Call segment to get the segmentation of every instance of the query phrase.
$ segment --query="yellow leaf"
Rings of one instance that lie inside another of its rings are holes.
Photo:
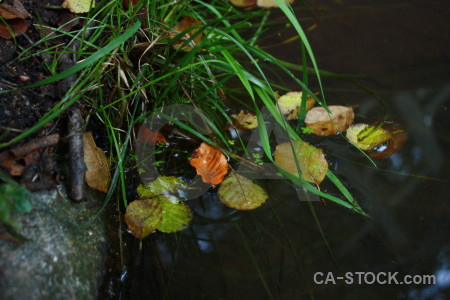
[[[265,191],[258,185],[254,183],[250,180],[240,175],[232,173],[223,181],[218,190],[218,194],[220,201],[229,207],[240,210],[251,210],[256,208],[262,205],[266,201],[268,197]]]
[[[385,143],[391,138],[391,134],[387,131],[380,127],[370,126],[367,124],[359,123],[361,124],[355,124],[350,127],[347,131],[346,136],[351,143],[356,146],[363,150],[369,150],[374,148],[381,144]]]
[[[108,159],[105,154],[101,149],[96,146],[92,133],[93,132],[86,132],[83,134],[84,152],[84,161],[86,166],[85,181],[90,187],[103,192],[108,192],[111,181],[111,177],[110,172],[109,163]]]
[[[328,163],[325,158],[322,150],[302,141],[293,141],[292,144],[288,142],[277,145],[274,154],[275,162],[279,167],[288,172],[295,175],[298,175],[298,171],[296,161],[297,159],[301,172],[301,177],[305,180],[319,185],[325,177],[328,170]],[[295,156],[292,150],[293,145]]]
[[[237,115],[233,114],[232,117],[234,121],[234,126],[239,129],[244,130],[250,130],[258,127],[257,117],[254,113],[242,110]]]
[[[302,100],[302,92],[289,92],[284,95],[278,98],[278,105],[282,113],[286,118],[288,120],[292,120],[298,117],[300,112]],[[309,95],[306,99],[306,111],[309,111],[314,106],[315,100]]]
[[[305,119],[305,123],[307,127],[311,129],[316,135],[320,135],[324,136],[333,135],[346,130],[353,122],[354,118],[354,113],[352,107],[338,106],[328,106],[329,111],[330,109],[331,115],[322,107],[316,107],[307,112]]]
[[[85,13],[89,12],[91,8],[95,7],[95,1],[93,0],[66,0],[60,5],[64,8],[68,9],[73,13]]]
[[[136,200],[128,204],[125,215],[125,222],[128,228],[132,234],[136,237],[141,240],[147,236],[153,231],[161,224],[162,220],[162,214],[163,210],[159,202],[155,199],[146,199],[144,200]]]

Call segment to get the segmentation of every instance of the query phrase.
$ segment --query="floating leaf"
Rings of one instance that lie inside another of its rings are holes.
[[[151,199],[141,200],[136,200],[128,204],[125,215],[125,221],[130,232],[136,237],[141,240],[147,236],[153,231],[161,224],[162,220],[162,215],[163,209],[159,202],[155,197]]]
[[[302,100],[302,92],[289,92],[284,95],[278,98],[278,105],[282,113],[286,118],[288,120],[292,120],[298,117],[300,112]],[[309,111],[314,105],[315,101],[310,95],[306,99],[306,111]]]
[[[374,148],[381,144],[385,143],[387,141],[391,138],[391,134],[386,130],[380,127],[374,126],[369,126],[368,124],[358,123],[360,124],[355,124],[348,128],[346,135],[347,139],[354,145],[359,148],[363,150],[369,150]]]
[[[273,7],[278,7],[278,4],[273,0],[257,0],[257,6],[260,7],[268,8]],[[286,0],[283,2],[288,3],[292,3],[295,1],[293,0]]]
[[[157,143],[167,143],[167,141],[160,131],[156,132],[155,132],[144,126],[140,128],[139,133],[137,138],[140,142],[145,143],[147,143],[151,145],[155,145]]]
[[[217,185],[221,183],[224,177],[228,171],[228,162],[226,158],[222,152],[218,149],[208,144],[203,142],[194,152],[191,157],[192,158],[190,162],[191,165],[196,168],[197,174],[202,177],[203,182],[213,185]]]
[[[307,127],[313,130],[316,135],[333,135],[346,130],[353,122],[354,118],[354,113],[352,107],[338,106],[328,106],[329,111],[330,109],[331,115],[322,107],[316,107],[307,112],[305,119],[305,123]]]
[[[78,14],[82,13],[86,13],[90,11],[90,9],[95,7],[95,1],[93,0],[66,0],[60,5],[64,8],[69,9],[72,13],[76,13]]]
[[[203,32],[197,34],[194,39],[187,44],[184,43],[192,36],[198,31],[201,30],[197,27],[188,31],[180,40],[173,44],[174,49],[180,49],[186,51],[192,50],[192,46],[189,44],[198,45],[202,40],[204,35]],[[202,22],[190,16],[185,16],[181,18],[180,22],[173,27],[176,32],[171,31],[170,34],[171,38],[175,38],[178,34],[190,28],[195,26],[202,25]],[[185,45],[182,47],[183,43]]]
[[[296,158],[300,167],[302,179],[319,185],[325,177],[328,170],[328,163],[325,158],[322,150],[302,141],[293,141],[292,144],[294,152],[292,150],[291,143],[288,142],[277,145],[274,154],[275,162],[279,167],[292,174],[297,175],[298,171],[296,162]],[[295,157],[293,156],[295,151]]]
[[[232,117],[234,121],[234,126],[239,129],[244,130],[250,130],[258,127],[257,117],[254,113],[242,110],[237,115],[233,114]]]
[[[172,196],[159,196],[157,198],[162,209],[162,223],[156,228],[160,231],[166,233],[178,232],[186,228],[190,223],[192,219],[193,214],[191,208],[182,201],[176,197]]]
[[[159,176],[152,182],[148,184],[140,184],[137,189],[138,194],[141,199],[155,197],[153,196],[163,195],[175,193],[179,190],[184,189],[188,186],[184,181],[174,176]]]
[[[86,167],[85,180],[88,185],[92,188],[106,193],[109,189],[111,178],[108,158],[102,150],[96,146],[92,133],[93,132],[86,132],[83,134],[84,152],[84,160]]]
[[[256,208],[262,205],[266,201],[268,197],[265,191],[258,185],[254,183],[250,180],[244,177],[233,172],[226,178],[220,186],[218,190],[218,194],[220,201],[229,207],[236,209],[243,210],[251,210]]]

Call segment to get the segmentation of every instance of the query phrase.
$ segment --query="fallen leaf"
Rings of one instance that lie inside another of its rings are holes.
[[[89,12],[90,10],[91,9],[95,7],[95,1],[93,0],[66,0],[60,5],[64,8],[68,9],[73,13],[80,14]]]
[[[220,201],[229,207],[240,210],[251,210],[261,206],[267,199],[268,197],[265,191],[258,185],[254,183],[250,180],[244,177],[233,172],[223,181],[218,190],[218,194]]]
[[[161,224],[162,220],[162,207],[156,199],[146,199],[144,200],[136,200],[128,204],[125,215],[125,222],[128,228],[133,235],[137,238],[141,240],[147,236],[153,231]]]
[[[148,184],[140,184],[137,189],[137,193],[141,199],[154,197],[154,196],[171,194],[175,193],[179,190],[186,189],[187,185],[184,181],[174,176],[160,176],[155,180]]]
[[[286,118],[288,120],[292,120],[298,117],[300,112],[302,100],[302,92],[289,92],[284,95],[278,98],[278,105],[282,113]],[[312,97],[308,95],[306,99],[306,111],[308,111],[314,106],[315,102]]]
[[[162,221],[157,227],[158,230],[165,233],[171,233],[180,231],[186,228],[190,223],[192,219],[193,214],[191,208],[186,204],[182,201],[176,197],[172,196],[160,196],[156,198],[159,202],[159,204],[162,208]]]
[[[288,142],[277,145],[274,154],[275,162],[279,167],[288,172],[295,175],[298,175],[296,160],[297,159],[301,172],[301,177],[305,180],[319,185],[325,177],[328,170],[328,163],[325,158],[322,150],[302,141],[293,141],[292,144]],[[292,150],[292,145],[294,149],[294,153]]]
[[[108,158],[102,150],[96,146],[92,133],[93,132],[86,132],[83,134],[84,152],[84,160],[86,167],[85,180],[89,187],[96,189],[105,193],[108,192],[111,182],[111,178]]]
[[[374,148],[386,142],[391,138],[391,134],[386,130],[378,126],[369,126],[368,124],[358,123],[360,124],[355,124],[349,127],[347,131],[346,136],[350,143],[363,150],[369,150]]]
[[[176,49],[180,49],[184,51],[188,51],[192,50],[191,43],[195,46],[199,44],[202,40],[205,34],[202,32],[196,35],[196,37],[187,44],[184,42],[196,33],[196,32],[200,30],[197,26],[197,28],[193,28],[186,33],[182,38],[172,45]],[[181,18],[180,22],[173,27],[176,32],[170,31],[169,35],[173,39],[180,33],[190,28],[195,26],[202,25],[202,22],[190,16],[185,16]]]
[[[330,109],[331,115],[322,107],[316,107],[307,112],[305,119],[305,123],[307,127],[313,130],[314,134],[324,136],[333,135],[346,130],[353,122],[354,118],[354,113],[352,107],[338,106],[328,106],[329,111]]]
[[[408,139],[408,135],[405,131],[394,125],[388,124],[390,125],[384,125],[383,128],[392,134],[388,142],[384,144],[380,147],[377,147],[367,154],[372,158],[377,159],[381,159],[391,155],[400,151]]]
[[[242,110],[241,110],[238,115],[234,114],[230,117],[232,117],[234,121],[233,123],[236,128],[243,130],[250,130],[258,127],[257,117],[254,113]]]
[[[137,137],[139,141],[145,144],[146,143],[153,145],[157,143],[167,143],[167,141],[164,136],[161,132],[155,132],[151,130],[147,127],[144,126],[140,128],[139,132],[138,137]]]
[[[248,7],[256,5],[257,1],[258,0],[230,0],[230,3],[235,6],[238,7]]]
[[[278,7],[274,0],[257,0],[257,6],[260,7],[269,8],[274,7]],[[295,1],[293,0],[286,0],[283,2],[288,3],[292,3]]]
[[[222,152],[218,149],[208,144],[203,142],[194,152],[191,157],[190,164],[196,168],[197,174],[202,177],[203,182],[213,185],[217,185],[221,183],[224,177],[228,171],[228,162],[226,158]]]
[[[23,19],[29,16],[21,4],[20,4],[18,8],[13,7],[6,4],[0,4],[0,17],[4,19],[0,23],[0,37],[6,39],[10,39],[14,37],[20,36],[22,34],[26,31],[28,27],[27,22]],[[24,11],[23,13],[22,8]]]

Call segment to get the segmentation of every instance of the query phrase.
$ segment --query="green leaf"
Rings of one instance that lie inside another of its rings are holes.
[[[162,220],[161,224],[157,228],[158,230],[165,233],[171,233],[180,231],[186,228],[190,223],[192,219],[193,214],[191,208],[182,201],[176,197],[172,196],[160,196],[156,197],[162,209]]]
[[[150,198],[161,195],[173,194],[180,190],[187,188],[187,184],[182,180],[174,176],[160,176],[155,180],[148,184],[140,184],[137,189],[137,192],[140,198],[143,199]]]
[[[361,124],[355,124],[348,128],[346,136],[350,142],[357,147],[363,150],[369,150],[374,148],[390,139],[391,135],[389,132],[378,126],[368,126],[370,125],[359,123]]]
[[[125,221],[130,232],[136,237],[141,240],[147,236],[153,231],[161,224],[162,220],[162,214],[163,210],[157,199],[153,198],[152,199],[140,200],[136,200],[132,202],[127,206],[125,216]]]
[[[8,184],[0,184],[0,222],[16,227],[20,226],[15,221],[11,219],[11,213],[16,212],[27,213],[32,210],[32,206],[28,199],[30,194],[25,188],[17,184],[10,183]]]
[[[240,210],[251,210],[261,206],[267,199],[268,197],[265,191],[258,185],[254,183],[250,180],[242,176],[235,173],[232,173],[223,181],[218,190],[218,194],[220,201],[229,207]]]

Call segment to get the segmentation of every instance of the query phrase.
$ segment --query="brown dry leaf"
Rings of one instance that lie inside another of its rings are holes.
[[[151,199],[141,200],[136,200],[128,204],[125,215],[125,222],[128,228],[133,235],[137,238],[141,240],[147,236],[153,231],[161,224],[162,220],[163,213],[163,209],[156,197]]]
[[[257,117],[254,113],[242,110],[236,115],[234,114],[230,117],[232,117],[234,121],[233,123],[236,128],[243,130],[250,130],[258,127],[258,124]]]
[[[296,161],[297,160],[301,170],[301,175],[304,180],[314,183],[318,185],[322,182],[325,177],[328,170],[328,163],[325,158],[322,150],[302,141],[293,141],[292,144],[288,142],[277,145],[274,154],[275,162],[279,167],[288,172],[295,175],[298,175],[298,171]],[[292,145],[297,158],[294,158],[294,154],[292,150]]]
[[[25,9],[23,8],[22,4],[18,2],[18,7],[13,7],[6,4],[0,4],[0,16],[5,20],[0,22],[0,37],[6,39],[10,39],[14,37],[19,36],[25,32],[28,27],[27,22],[23,19],[29,16]]]
[[[258,7],[270,8],[271,7],[278,7],[274,0],[257,0],[257,3],[256,3]],[[286,3],[292,3],[295,1],[293,0],[285,0]]]
[[[147,143],[151,145],[155,145],[157,143],[167,143],[167,141],[161,132],[155,132],[144,126],[140,128],[138,136],[138,140],[143,143]]]
[[[92,133],[93,132],[86,132],[83,134],[84,152],[84,160],[86,167],[85,180],[89,187],[96,189],[105,193],[108,192],[111,181],[111,177],[110,172],[109,163],[108,159],[105,154],[101,149],[96,146]]]
[[[320,135],[324,136],[333,135],[346,130],[353,122],[354,118],[354,113],[352,107],[338,106],[328,106],[329,111],[330,109],[331,115],[322,107],[316,107],[307,112],[305,119],[305,123],[307,127],[311,129],[316,135]]]
[[[193,28],[185,34],[186,35],[172,45],[176,49],[180,49],[186,51],[192,50],[192,46],[190,44],[198,45],[202,40],[204,36],[203,32],[196,35],[196,37],[187,44],[182,47],[186,40],[187,40],[199,30],[199,28]],[[177,32],[170,31],[170,38],[174,38],[180,33],[194,26],[202,25],[202,22],[190,16],[185,16],[181,18],[179,23],[174,26],[174,28]]]
[[[197,174],[201,176],[203,181],[208,184],[214,185],[218,185],[222,182],[224,177],[228,171],[228,162],[226,158],[222,152],[218,149],[208,144],[203,142],[194,152],[191,157],[192,157],[190,164],[196,168]]]

